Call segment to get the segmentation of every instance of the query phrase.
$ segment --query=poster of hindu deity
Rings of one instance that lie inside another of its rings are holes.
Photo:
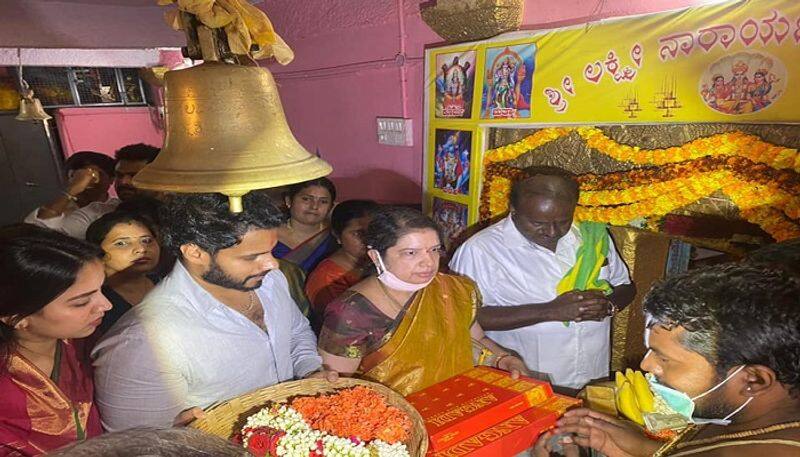
[[[446,248],[449,247],[452,243],[467,227],[468,215],[468,207],[462,204],[434,197],[432,205],[432,216],[434,221],[442,228],[444,235]]]
[[[485,61],[486,69],[482,95],[481,118],[487,119],[508,118],[531,118],[531,95],[535,65],[536,47],[534,43],[517,45],[487,48]]]
[[[700,82],[700,94],[708,107],[725,114],[734,115],[753,113],[767,108],[782,95],[787,86],[787,70],[781,61],[775,57],[761,51],[737,52],[721,58],[708,67],[704,73]]]
[[[472,142],[472,133],[469,131],[436,129],[435,136],[434,177],[434,187],[448,193],[465,195],[469,194],[470,162],[470,150]]]
[[[440,54],[436,56],[436,98],[435,105],[437,118],[470,118],[472,111],[472,99],[473,93],[476,57],[476,51],[469,51]]]

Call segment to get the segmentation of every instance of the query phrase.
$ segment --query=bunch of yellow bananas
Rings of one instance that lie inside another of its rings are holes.
[[[646,379],[641,371],[634,371],[628,368],[625,373],[620,372],[616,372],[615,379],[617,391],[616,394],[616,401],[617,409],[625,416],[629,419],[641,425],[645,424],[643,414],[653,412],[655,408],[655,402],[653,394]]]

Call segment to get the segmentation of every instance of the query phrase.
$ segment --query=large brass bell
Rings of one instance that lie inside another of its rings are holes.
[[[45,121],[53,118],[45,112],[39,99],[33,97],[33,92],[31,91],[20,99],[19,113],[15,118],[16,120],[25,121]]]
[[[222,63],[211,61],[192,68],[167,72],[165,76],[165,98],[166,132],[165,144],[157,158],[134,177],[133,183],[136,187],[149,190],[190,193],[218,192],[227,195],[233,212],[241,212],[241,197],[250,190],[282,186],[325,176],[333,170],[329,164],[305,150],[294,137],[287,123],[274,79],[269,71],[263,68]]]

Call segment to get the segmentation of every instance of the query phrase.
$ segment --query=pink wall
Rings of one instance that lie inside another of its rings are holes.
[[[66,157],[78,151],[89,150],[105,153],[112,156],[116,150],[125,145],[144,142],[160,147],[163,142],[162,134],[151,118],[151,111],[145,107],[109,107],[91,108],[65,108],[57,110],[55,115],[63,150]]]
[[[297,58],[289,66],[270,65],[278,82],[287,117],[297,138],[312,152],[318,150],[334,167],[333,179],[339,184],[342,198],[367,197],[389,202],[416,203],[420,201],[423,157],[423,54],[425,47],[442,41],[419,17],[419,0],[265,0],[257,5],[267,11],[277,30],[295,50]],[[162,20],[164,8],[154,7],[154,0],[1,0],[0,17],[6,18],[0,28],[0,48],[62,48],[66,50],[94,49],[98,56],[110,49],[139,49],[183,45],[182,35],[169,29]],[[122,145],[142,141],[160,145],[161,137],[146,108],[77,108],[60,110],[61,136],[66,154],[82,149],[92,149],[110,153]],[[526,0],[523,28],[544,28],[585,22],[611,17],[667,10],[705,3],[700,0]],[[414,147],[390,147],[377,145],[375,116],[405,116],[414,120]],[[401,49],[399,17],[404,22],[406,95],[402,97],[401,70],[394,62]]]
[[[0,47],[94,49],[145,48],[179,46],[184,44],[183,34],[172,30],[163,20],[164,8],[156,6],[156,0],[0,0],[0,17],[2,21],[0,28]]]
[[[421,19],[418,0],[305,0],[301,9],[295,0],[266,0],[261,6],[268,14],[279,32],[295,51],[297,59],[288,66],[269,65],[276,77],[289,123],[300,142],[313,152],[317,149],[334,167],[332,178],[338,185],[342,198],[367,197],[387,202],[420,203],[423,160],[423,58],[425,46],[442,41]],[[613,0],[597,1],[575,0],[528,0],[525,7],[524,28],[542,28],[572,24],[612,17],[674,9],[704,3],[698,0]],[[377,144],[375,118],[379,116],[403,117],[404,103],[407,116],[413,119],[414,143],[413,147],[390,147]],[[405,101],[401,95],[401,75],[393,60],[400,50],[398,11],[402,11],[405,30],[407,93]]]

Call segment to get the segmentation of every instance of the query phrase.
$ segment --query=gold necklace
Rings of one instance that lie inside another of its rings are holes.
[[[726,434],[716,436],[697,440],[692,440],[682,443],[678,443],[676,447],[678,450],[689,446],[694,446],[717,443],[724,440],[744,438],[761,435],[793,428],[800,428],[800,421],[795,421],[793,422],[783,423],[761,428]]]
[[[249,290],[249,296],[250,300],[248,305],[246,309],[245,308],[245,313],[249,313],[251,311],[255,304],[256,300],[256,296],[255,292],[251,290],[250,292]]]
[[[377,282],[383,293],[392,303],[399,313],[404,307],[404,305],[400,303],[397,299],[390,295],[389,292],[383,283],[376,277],[375,279]]]

